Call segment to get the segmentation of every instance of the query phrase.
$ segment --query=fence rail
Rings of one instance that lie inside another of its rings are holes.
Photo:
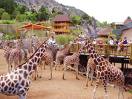
[[[105,44],[100,44],[102,45],[94,45],[95,51],[101,55],[108,56],[116,56],[114,57],[119,56],[126,57],[130,59],[130,63],[132,63],[132,44],[122,46],[120,51],[116,50],[118,49],[118,46],[117,45],[113,45],[113,46]],[[71,43],[70,52],[72,53],[78,51],[82,45],[78,43],[73,43],[72,45]],[[83,54],[87,54],[85,55],[89,54],[87,53],[87,49],[85,49],[83,53]]]

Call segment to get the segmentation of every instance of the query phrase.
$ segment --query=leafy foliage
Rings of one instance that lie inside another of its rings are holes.
[[[67,44],[74,39],[74,36],[70,35],[57,35],[56,38],[57,43],[61,45]]]
[[[97,25],[98,27],[102,27],[102,28],[110,26],[110,24],[106,21],[102,22],[102,23],[98,21],[97,20]]]
[[[80,25],[81,21],[81,17],[79,16],[73,16],[72,19],[72,24],[75,25]]]
[[[0,19],[2,15],[5,11],[5,9],[1,8],[0,9]]]
[[[0,24],[14,24],[15,22],[15,20],[0,20]]]
[[[90,15],[85,14],[83,16],[82,14],[82,19],[87,21],[88,24],[92,25],[93,17],[88,16]]]
[[[4,12],[1,17],[2,20],[10,20],[11,19],[10,15],[6,12]]]
[[[49,8],[42,7],[41,8],[38,13],[37,18],[39,21],[46,20],[48,20],[50,18],[51,14],[48,9]]]
[[[11,33],[7,33],[3,35],[2,39],[5,40],[11,40],[16,38],[15,34]]]
[[[15,2],[15,0],[0,0],[0,8],[6,9],[5,10],[6,12],[10,14],[12,14],[17,5]]]
[[[31,12],[27,11],[26,13],[25,11],[26,17],[26,19],[32,21],[36,21],[36,15],[37,17],[36,13]]]
[[[24,14],[19,14],[16,16],[16,20],[20,22],[22,22],[26,20],[26,15]]]

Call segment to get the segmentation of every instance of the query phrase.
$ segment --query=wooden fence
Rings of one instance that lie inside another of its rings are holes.
[[[130,63],[132,63],[132,44],[122,46],[120,51],[117,50],[118,46],[117,48],[117,45],[113,45],[113,46],[105,44],[103,45],[94,45],[94,47],[97,53],[99,53],[101,55],[105,55],[106,57],[109,56],[119,56],[126,57],[130,59]],[[77,43],[75,43],[71,45],[70,50],[71,53],[78,51],[81,46],[81,44]],[[87,53],[87,49],[85,49],[83,53],[83,54],[87,54],[85,55],[89,54]]]

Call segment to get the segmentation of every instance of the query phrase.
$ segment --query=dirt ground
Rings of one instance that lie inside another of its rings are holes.
[[[85,87],[85,78],[81,76],[80,77],[79,76],[80,80],[76,80],[75,77],[75,73],[71,71],[67,71],[66,76],[66,80],[62,80],[62,71],[53,71],[53,78],[52,80],[48,80],[49,76],[49,69],[47,66],[46,70],[43,70],[42,78],[38,78],[36,81],[32,81],[29,92],[28,91],[27,99],[92,99],[93,89],[95,87],[91,86]],[[4,58],[3,57],[3,52],[4,51],[0,50],[0,74],[6,73],[7,71],[7,65]],[[118,91],[118,89],[117,88],[109,87],[108,90],[108,94],[109,98],[107,99],[117,99]],[[97,99],[104,99],[104,91],[102,86],[100,86],[97,90],[97,91],[96,95]],[[18,99],[18,97],[16,96],[8,96],[1,94],[0,95],[0,99]],[[125,98],[123,99],[132,99],[132,94],[128,92],[125,92],[124,94]],[[122,99],[121,97],[120,99]]]

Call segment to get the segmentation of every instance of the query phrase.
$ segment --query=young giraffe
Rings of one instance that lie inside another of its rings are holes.
[[[58,50],[56,54],[55,67],[55,71],[57,67],[60,67],[60,65],[64,60],[65,57],[69,54],[70,46],[71,45],[65,45],[63,49]]]
[[[63,70],[64,68],[63,73],[63,77],[62,77],[64,81],[65,79],[65,77],[64,76],[67,69],[67,66],[69,66],[73,64],[75,67],[76,75],[76,79],[78,79],[79,81],[78,74],[78,67],[80,58],[79,60],[79,57],[81,52],[81,48],[78,52],[73,53],[73,55],[66,56],[64,59],[64,63],[63,67],[64,65]]]
[[[99,81],[101,81],[103,83],[105,92],[105,98],[107,98],[107,85],[108,83],[116,85],[119,87],[118,99],[120,99],[120,92],[121,92],[123,99],[124,99],[123,93],[124,87],[124,75],[122,71],[116,67],[111,65],[110,63],[108,64],[105,59],[96,53],[93,46],[90,42],[91,41],[87,41],[84,46],[85,49],[86,47],[91,58],[92,57],[94,60],[95,65],[96,63],[96,73],[97,77],[95,77],[99,80],[96,81],[96,85],[93,92],[93,99],[95,99],[96,88],[98,87]]]
[[[42,55],[43,66],[45,70],[45,65],[49,65],[50,67],[50,76],[49,80],[53,79],[52,78],[52,70],[54,63],[53,54],[51,50],[46,49],[46,50],[43,55],[43,57]],[[42,67],[41,65],[41,69],[42,71]]]
[[[86,77],[87,75],[86,80],[86,88],[88,85],[88,80],[90,71],[91,73],[90,77],[91,83],[91,87],[93,84],[93,76],[96,70],[96,64],[94,62],[94,58],[90,57],[87,62],[87,68]],[[109,64],[109,61],[108,60],[104,61],[107,63],[105,64]]]
[[[18,95],[19,97],[19,99],[26,99],[27,92],[29,89],[30,81],[31,83],[30,77],[31,75],[35,70],[38,64],[41,59],[41,56],[42,58],[44,51],[45,53],[46,46],[47,46],[45,42],[36,50],[36,51],[24,64],[20,65],[14,70],[9,73],[0,76],[0,93],[2,93],[6,95]]]
[[[91,86],[92,86],[93,80],[93,75],[95,71],[96,67],[96,63],[95,65],[94,61],[92,57],[90,57],[87,62],[87,66],[86,79],[86,88],[88,85],[88,80],[90,71],[91,71],[91,75],[90,78],[91,82]]]

